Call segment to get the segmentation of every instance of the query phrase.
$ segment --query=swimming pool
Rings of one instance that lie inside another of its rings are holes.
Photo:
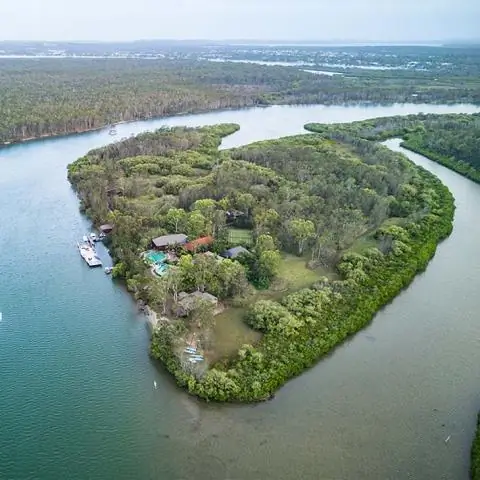
[[[165,261],[167,257],[165,253],[156,251],[149,251],[144,254],[144,256],[148,263],[153,264],[160,264]]]

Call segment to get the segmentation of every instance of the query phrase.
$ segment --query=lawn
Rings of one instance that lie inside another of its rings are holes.
[[[312,285],[321,277],[325,276],[332,280],[339,278],[335,272],[320,268],[313,270],[306,268],[307,259],[288,254],[283,254],[282,262],[277,279],[268,290],[258,291],[253,295],[249,304],[253,304],[257,300],[265,299],[278,301],[287,294]],[[216,341],[214,360],[219,360],[237,353],[240,347],[245,344],[253,344],[261,338],[262,334],[252,329],[244,322],[243,318],[248,309],[247,305],[241,308],[230,307],[216,317],[215,337]]]
[[[293,255],[285,254],[282,259],[278,279],[285,284],[285,289],[289,291],[294,291],[311,286],[314,283],[321,277],[325,276],[332,280],[337,278],[335,272],[320,268],[313,270],[306,267],[307,259]]]
[[[235,246],[240,245],[251,245],[253,242],[252,231],[248,229],[232,228],[228,228],[228,239],[229,243]]]

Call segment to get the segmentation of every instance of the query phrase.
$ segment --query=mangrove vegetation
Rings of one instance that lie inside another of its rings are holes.
[[[353,123],[347,127],[340,124],[335,127],[339,131],[355,131],[356,135],[369,140],[383,140],[394,137],[399,137],[403,139],[402,146],[408,149],[421,154],[475,181],[480,183],[480,114],[451,114],[447,115],[422,114],[416,115],[387,117]],[[325,125],[309,124],[305,128],[316,133],[325,131]]]

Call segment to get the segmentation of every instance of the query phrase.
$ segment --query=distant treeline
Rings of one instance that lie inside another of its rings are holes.
[[[421,74],[390,76],[378,73],[329,77],[305,72],[295,68],[265,66],[249,64],[221,63],[183,59],[172,60],[98,59],[0,59],[0,143],[21,141],[26,139],[92,130],[114,123],[170,115],[219,109],[278,104],[319,104],[421,102],[433,103],[480,102],[480,82],[476,78],[463,81],[447,77],[435,78]]]
[[[456,114],[446,115],[422,114],[420,115],[398,116],[356,122],[346,127],[339,124],[336,128],[338,132],[346,129],[349,131],[354,130],[360,137],[372,140],[381,140],[397,136],[403,139],[403,146],[411,150],[421,154],[475,181],[480,183],[480,114]],[[321,132],[328,128],[324,125],[309,124],[306,129],[316,132]]]

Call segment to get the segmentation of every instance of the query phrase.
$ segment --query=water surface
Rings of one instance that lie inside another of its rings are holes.
[[[456,196],[457,207],[454,233],[441,247],[426,272],[376,317],[373,324],[305,374],[288,383],[271,402],[253,406],[228,406],[201,404],[174,386],[169,375],[148,359],[148,332],[129,295],[100,270],[89,270],[79,256],[74,243],[89,229],[89,222],[79,214],[77,200],[66,179],[66,165],[89,150],[114,140],[104,131],[17,145],[0,150],[0,310],[3,314],[0,329],[0,478],[9,480],[96,479],[279,479],[400,479],[407,478],[462,479],[467,477],[469,444],[480,399],[480,295],[480,259],[478,255],[480,187],[452,172],[417,155],[409,155],[441,177]],[[117,138],[164,125],[200,125],[227,122],[238,122],[243,129],[223,142],[224,148],[300,132],[306,122],[347,122],[378,116],[426,112],[438,113],[479,111],[475,106],[396,105],[389,107],[278,107],[220,112],[119,125]]]

